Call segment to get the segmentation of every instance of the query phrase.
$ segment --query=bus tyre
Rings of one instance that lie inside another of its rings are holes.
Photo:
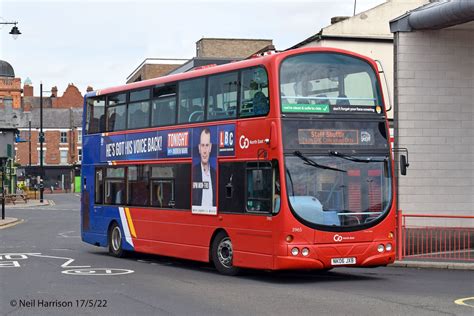
[[[232,276],[237,274],[240,272],[240,268],[234,267],[233,264],[233,248],[231,240],[228,235],[224,232],[219,232],[215,237],[213,241],[211,250],[212,260],[217,270],[222,274]]]
[[[122,247],[122,232],[119,226],[115,221],[110,228],[109,232],[108,237],[109,254],[116,257],[124,257],[125,253]]]

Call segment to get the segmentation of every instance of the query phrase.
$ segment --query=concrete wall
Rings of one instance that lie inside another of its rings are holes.
[[[409,148],[410,165],[407,176],[399,178],[399,207],[406,213],[419,213],[473,215],[474,207],[474,168],[473,123],[474,95],[474,32],[470,30],[454,28],[435,31],[421,31],[396,34],[395,67],[396,115],[398,122],[396,129],[398,136],[398,146]],[[464,220],[456,224],[472,225]]]
[[[329,36],[330,35],[362,37],[366,38],[369,37],[392,37],[389,25],[389,21],[409,11],[425,4],[429,2],[429,0],[387,0],[386,2],[368,10],[359,13],[348,19],[323,28],[323,35]]]

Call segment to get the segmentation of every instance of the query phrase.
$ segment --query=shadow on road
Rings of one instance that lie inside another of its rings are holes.
[[[294,271],[290,270],[284,271],[257,270],[251,269],[243,269],[239,275],[234,277],[275,284],[292,284],[315,283],[349,281],[375,281],[384,279],[384,277],[378,273],[368,273],[368,268],[350,268],[350,272],[348,268],[337,268],[332,270],[304,270]],[[128,253],[126,257],[118,260],[134,261],[161,266],[166,266],[200,273],[213,274],[217,276],[227,278],[217,272],[212,263],[207,263],[157,255],[147,254],[133,252]],[[89,253],[100,256],[110,256],[106,251],[91,252]]]

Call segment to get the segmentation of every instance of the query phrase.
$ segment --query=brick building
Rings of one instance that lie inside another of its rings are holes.
[[[246,39],[224,38],[202,38],[196,42],[196,58],[215,58],[244,59],[266,47],[273,45],[271,39]]]
[[[253,54],[271,47],[273,48],[272,40],[264,39],[239,39],[217,38],[203,38],[196,42],[196,57],[189,59],[174,59],[146,58],[127,78],[126,83],[140,81],[167,75],[185,72],[200,67],[212,64],[218,65],[225,64],[230,62],[247,58]]]
[[[62,96],[59,96],[57,87],[50,88],[51,97],[43,97],[43,129],[45,136],[45,140],[43,144],[43,163],[45,172],[44,179],[45,187],[49,188],[54,185],[55,189],[66,190],[73,189],[74,178],[79,175],[79,165],[82,159],[82,115],[83,97],[79,90],[73,84],[69,84]],[[21,141],[16,144],[16,162],[21,165],[19,173],[33,178],[40,175],[40,146],[39,139],[40,117],[40,97],[35,97],[31,83],[28,79],[24,84],[22,103],[17,115],[19,119],[18,126]]]
[[[14,68],[7,62],[0,60],[0,110],[6,107],[19,108],[21,103],[21,78],[15,78]]]
[[[53,186],[59,189],[71,190],[75,176],[80,174],[78,166],[82,158],[82,116],[83,96],[74,84],[70,84],[60,97],[57,87],[52,88],[49,97],[43,97],[43,128],[45,135],[43,149],[45,171],[44,178],[45,186],[49,187]],[[0,130],[18,130],[19,134],[8,163],[11,179],[6,179],[13,191],[17,178],[13,175],[19,175],[18,180],[26,180],[32,183],[37,182],[37,176],[41,175],[39,156],[40,149],[39,138],[40,116],[40,98],[34,95],[34,90],[30,80],[26,80],[22,90],[21,85],[21,78],[15,78],[14,68],[7,62],[0,60]]]

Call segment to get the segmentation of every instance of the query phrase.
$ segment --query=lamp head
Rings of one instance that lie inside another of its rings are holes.
[[[11,34],[14,39],[16,40],[21,33],[16,25],[16,23],[12,28],[10,32],[8,33]]]

